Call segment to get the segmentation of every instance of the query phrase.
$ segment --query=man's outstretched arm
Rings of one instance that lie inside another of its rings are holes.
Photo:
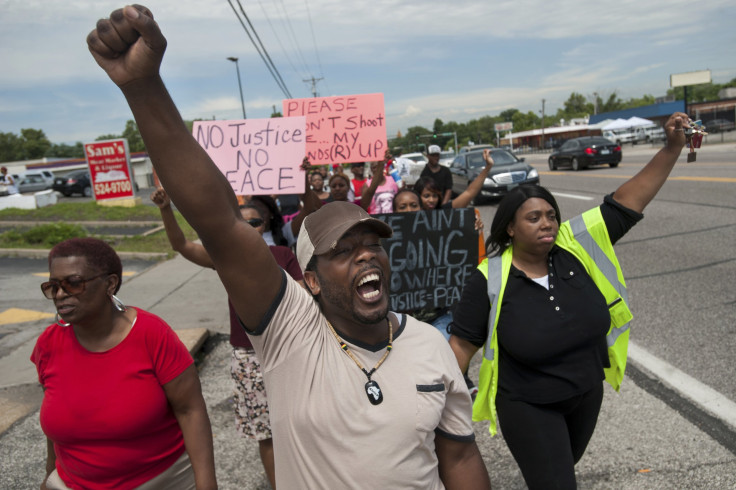
[[[239,212],[236,198],[229,183],[189,132],[164,85],[159,73],[159,68],[167,43],[151,13],[147,8],[137,5],[115,10],[108,19],[101,19],[87,39],[89,49],[96,61],[120,89],[128,102],[159,178],[180,211],[197,232],[214,263],[240,317],[246,325],[256,327],[278,292],[281,282],[281,273],[272,255],[256,230],[243,221]]]

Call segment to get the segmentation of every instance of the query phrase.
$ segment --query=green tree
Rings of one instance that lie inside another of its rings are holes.
[[[130,152],[142,152],[146,151],[145,145],[138,129],[137,125],[134,120],[128,120],[122,134],[123,138],[127,139]]]
[[[502,111],[498,116],[499,120],[498,122],[510,122],[513,120],[513,116],[517,113],[519,112],[519,110],[514,108],[513,108]]]
[[[730,81],[724,84],[715,84],[713,83],[688,86],[688,100],[685,102],[699,102],[718,99],[718,92],[724,88],[736,87],[736,77]],[[684,100],[684,87],[676,87],[668,90],[666,95],[673,96],[677,100]]]
[[[565,119],[569,119],[581,117],[592,114],[594,111],[594,107],[581,93],[573,92],[565,103],[563,111]]]
[[[23,159],[22,154],[21,143],[20,139],[16,134],[8,132],[9,133],[0,132],[0,162],[6,162],[19,160]]]
[[[47,151],[45,156],[50,157],[75,158],[80,158],[84,157],[84,148],[82,142],[76,142],[76,144],[72,146],[64,143],[60,144],[52,144],[51,148]]]
[[[105,134],[99,136],[95,138],[95,141],[99,141],[115,139],[119,139],[123,136],[116,134]]]
[[[515,113],[512,118],[512,122],[514,123],[514,132],[524,131],[537,128],[541,128],[541,118],[537,114],[532,111],[528,111],[526,114],[519,112]]]
[[[26,128],[21,130],[20,145],[21,143],[22,155],[22,159],[35,159],[42,158],[51,147],[51,143],[48,139],[43,131],[39,129]]]

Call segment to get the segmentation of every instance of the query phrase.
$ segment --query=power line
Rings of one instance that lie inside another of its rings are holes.
[[[312,21],[311,14],[308,3],[308,0],[305,0],[305,5],[307,12],[308,20],[309,24],[316,57],[321,75],[323,75],[319,80],[324,80],[324,75],[324,71],[321,64],[321,60],[319,54],[315,35]],[[316,94],[316,91],[314,87],[314,77],[312,77],[313,88],[312,89],[313,94]],[[328,93],[330,92],[328,87]],[[325,80],[325,85],[327,84]]]
[[[283,0],[279,0],[278,4],[281,6],[281,10],[286,21],[286,25],[288,26],[287,33],[291,35],[291,39],[292,43],[296,50],[297,54],[301,61],[303,66],[306,73],[311,74],[311,72],[306,62],[303,54],[301,50],[292,25],[288,13],[284,4]]]
[[[292,97],[278,70],[268,54],[243,8],[239,0],[236,0],[245,19],[253,32],[253,36],[248,29],[235,8],[231,0],[228,0],[228,2],[259,55],[279,87],[287,98],[291,99]],[[258,40],[258,45],[253,38],[254,34]]]
[[[284,81],[262,42],[255,29],[244,10],[240,1],[241,0],[237,0],[237,2],[243,15],[247,21],[253,33],[256,37],[270,65],[280,81],[285,93],[289,97],[287,98],[292,98],[290,93]]]
[[[258,0],[258,2],[265,17],[277,41],[289,64],[294,72],[298,73],[298,70],[295,66],[288,54],[288,52],[281,41],[279,36],[262,2]]]

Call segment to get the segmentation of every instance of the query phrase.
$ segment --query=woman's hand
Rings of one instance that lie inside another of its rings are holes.
[[[484,168],[487,172],[490,171],[494,164],[494,162],[489,149],[484,149],[483,152],[483,157],[486,164]]]
[[[163,209],[170,206],[170,199],[165,191],[162,187],[158,187],[151,195],[149,199],[157,205],[159,209]]]
[[[482,233],[484,228],[484,224],[480,215],[480,214],[477,213],[475,218],[474,229],[480,233]]]
[[[378,178],[379,175],[384,175],[385,163],[384,161],[372,161],[370,164],[371,173],[373,178]]]
[[[678,112],[672,115],[665,124],[664,127],[667,141],[666,146],[679,152],[686,144],[685,130],[690,128],[688,115]]]

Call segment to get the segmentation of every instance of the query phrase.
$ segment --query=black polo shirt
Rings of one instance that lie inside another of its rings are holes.
[[[439,169],[437,172],[433,172],[427,164],[421,172],[420,177],[431,177],[441,191],[442,199],[447,190],[451,190],[453,186],[452,174],[448,168],[441,165],[439,165]]]
[[[603,368],[609,366],[605,336],[610,326],[610,315],[604,298],[580,262],[572,254],[554,245],[549,257],[549,289],[535,282],[512,265],[502,302],[498,325],[499,359],[499,376],[498,393],[511,399],[537,403],[550,403],[563,400],[591,389],[603,379]],[[487,281],[484,275],[476,268],[465,285],[460,301],[455,309],[450,330],[452,334],[481,348],[487,339],[490,304],[487,294]],[[610,196],[606,196],[600,208],[613,244],[644,216],[615,202]]]

